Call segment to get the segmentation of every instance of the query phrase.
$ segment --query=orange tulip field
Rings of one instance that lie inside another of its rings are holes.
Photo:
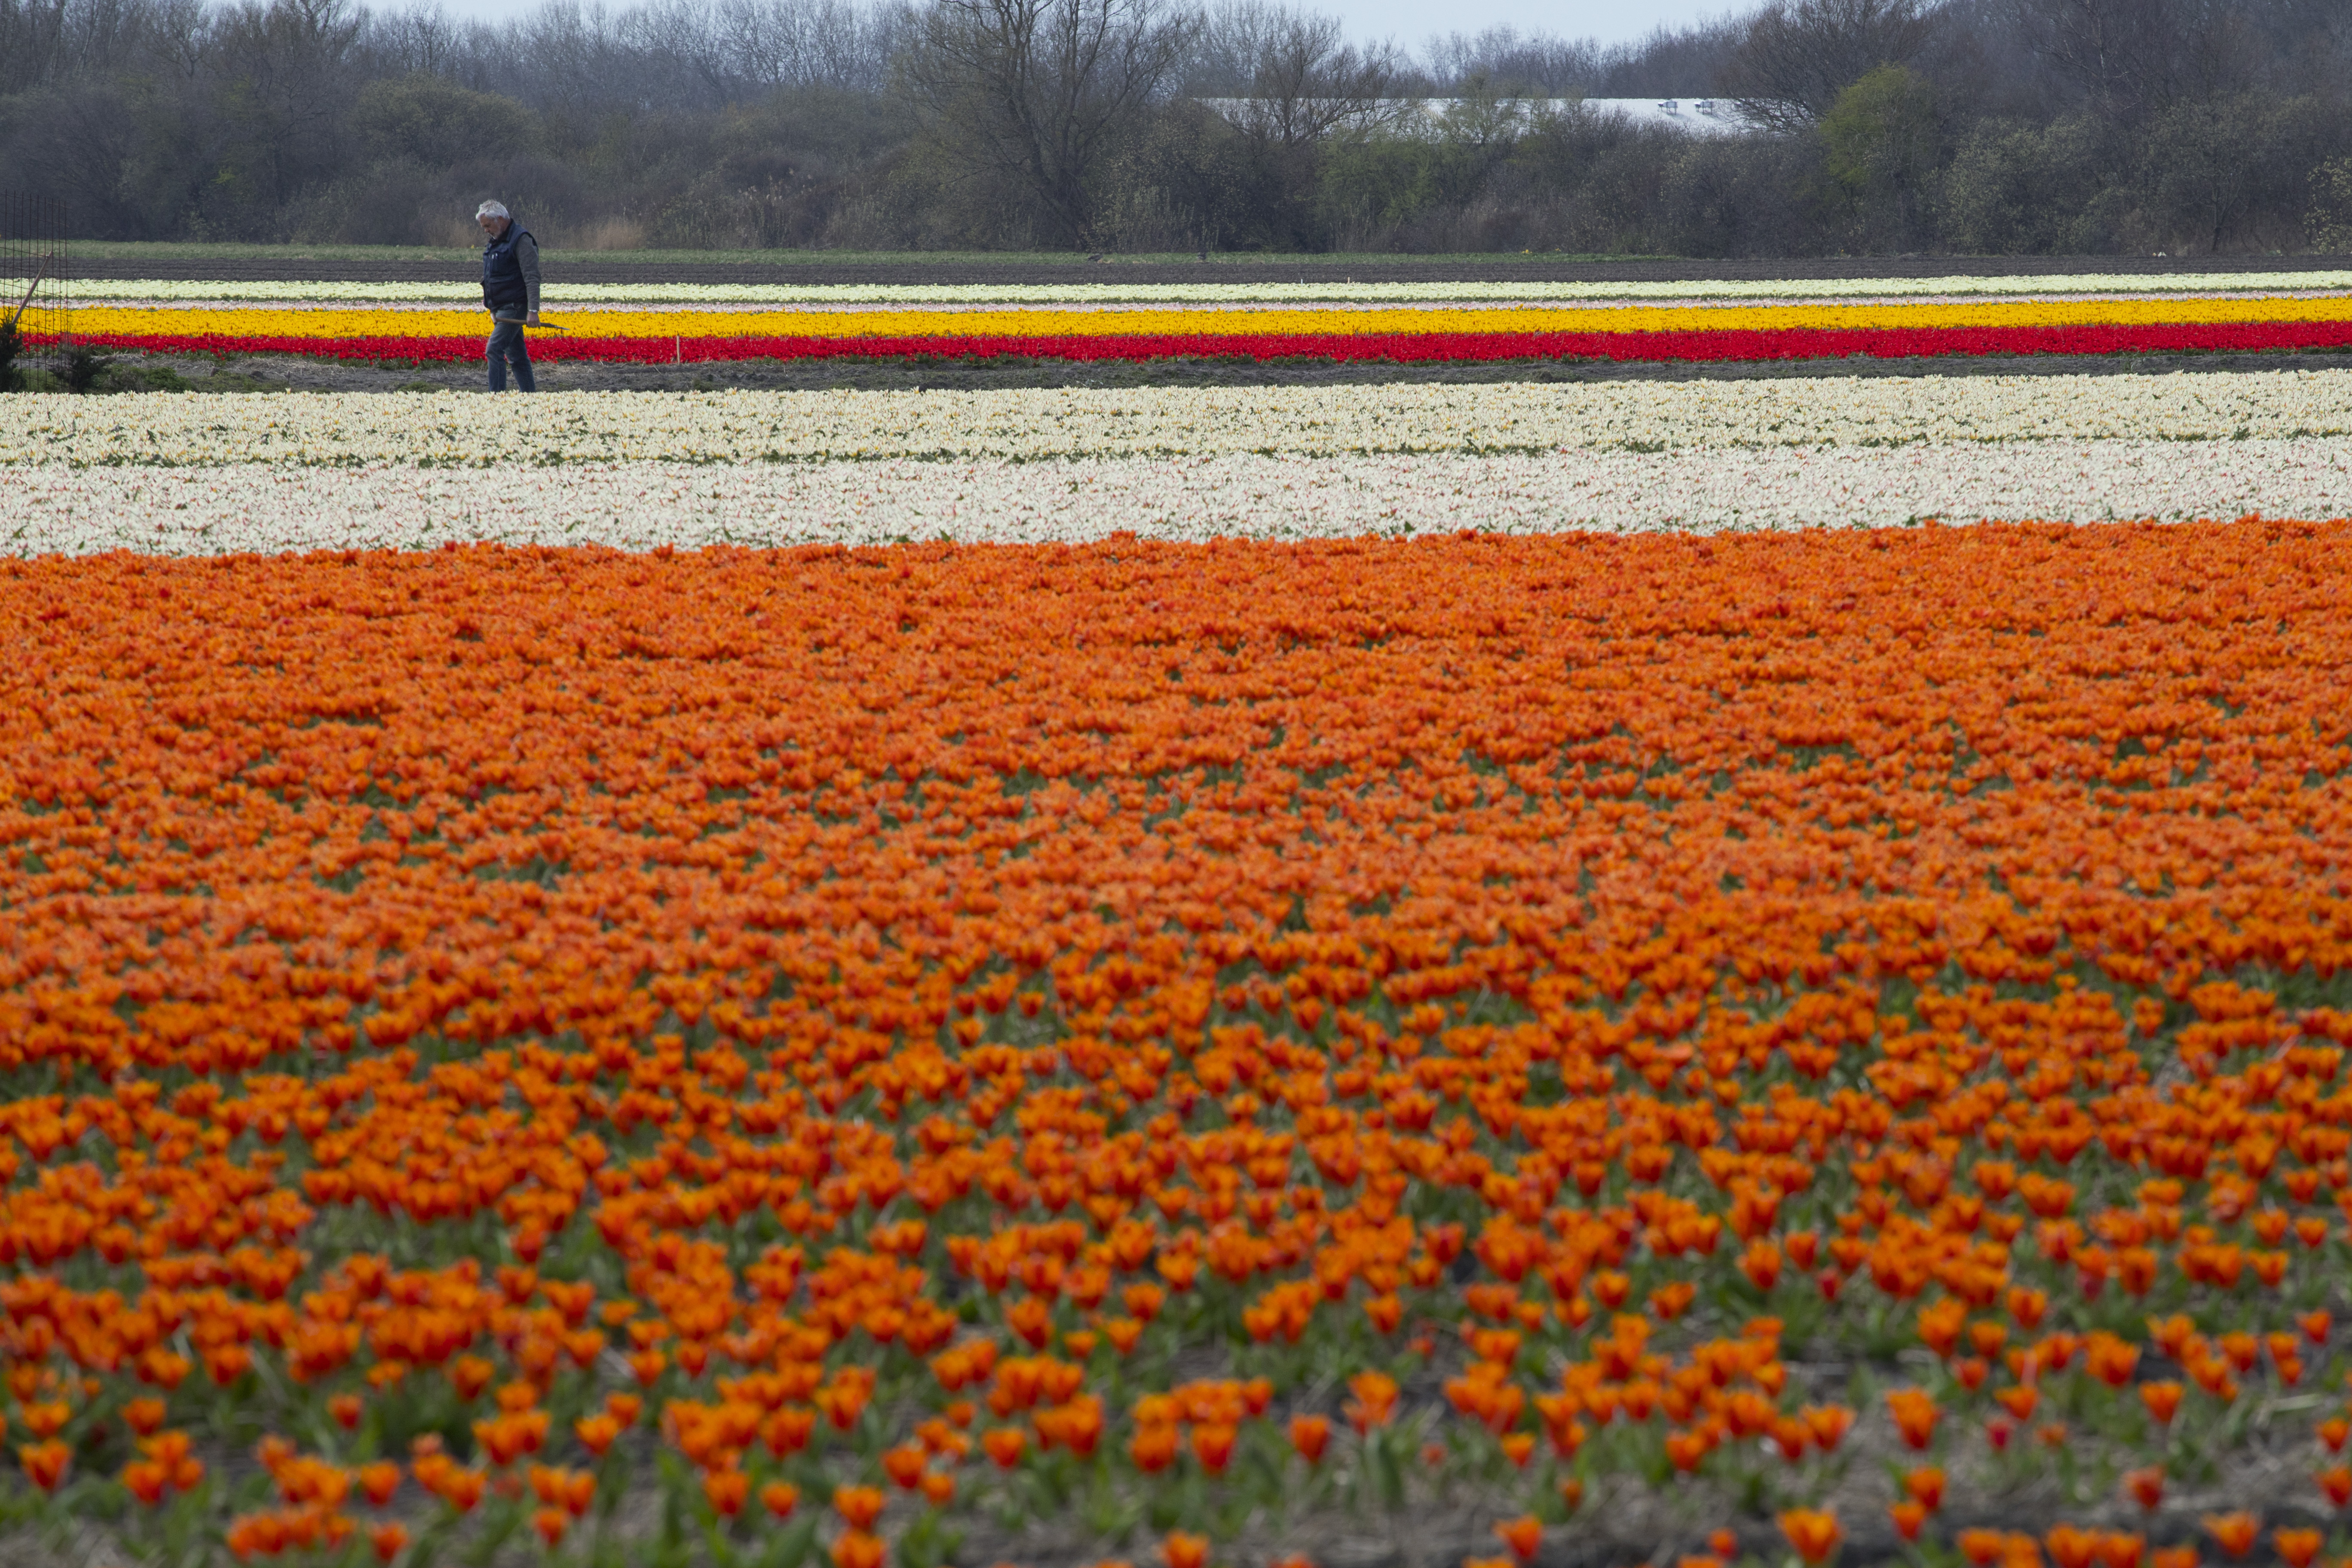
[[[2171,527],[1996,525],[1780,533],[618,552],[551,548],[0,560],[0,1559],[95,1538],[139,1563],[673,1565],[1210,1564],[1570,1563],[2123,1568],[2333,1561],[2352,1551],[2352,523],[2253,520]]]

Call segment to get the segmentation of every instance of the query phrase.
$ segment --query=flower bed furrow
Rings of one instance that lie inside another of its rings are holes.
[[[1914,1536],[1979,1563],[2131,1563],[2199,1541],[2308,1564],[2352,1489],[2344,1406],[2352,1046],[2352,522],[2231,524],[1840,531],[1753,536],[619,552],[484,548],[178,563],[121,553],[0,566],[0,1387],[15,1455],[10,1515],[55,1531],[107,1521],[131,1559],[270,1558],[299,1549],[486,1560],[529,1531],[557,1559],[930,1564],[970,1552],[1069,1563],[1108,1552],[1264,1562],[1313,1524],[1460,1512],[1513,1559],[1563,1525],[1610,1552],[1890,1556]]]

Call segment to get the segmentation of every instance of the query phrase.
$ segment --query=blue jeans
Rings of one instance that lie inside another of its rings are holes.
[[[523,327],[518,322],[499,321],[495,324],[487,346],[488,367],[488,389],[494,393],[506,390],[508,365],[511,362],[518,387],[524,393],[535,392],[534,377],[525,342]]]

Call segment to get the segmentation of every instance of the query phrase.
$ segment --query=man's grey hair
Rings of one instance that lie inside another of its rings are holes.
[[[486,200],[478,207],[476,216],[478,221],[484,217],[491,217],[507,220],[510,216],[504,205],[496,200]]]

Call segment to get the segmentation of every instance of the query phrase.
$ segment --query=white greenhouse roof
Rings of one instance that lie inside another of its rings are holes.
[[[1702,99],[1590,98],[1586,99],[1531,99],[1517,100],[1522,114],[1565,111],[1580,102],[1588,109],[1602,114],[1619,114],[1637,123],[1677,127],[1698,136],[1728,136],[1741,134],[1752,129],[1729,100]],[[1457,98],[1383,100],[1359,119],[1387,123],[1403,131],[1445,120],[1465,101]],[[1251,100],[1239,98],[1209,98],[1201,100],[1204,105],[1233,121],[1245,120]]]

